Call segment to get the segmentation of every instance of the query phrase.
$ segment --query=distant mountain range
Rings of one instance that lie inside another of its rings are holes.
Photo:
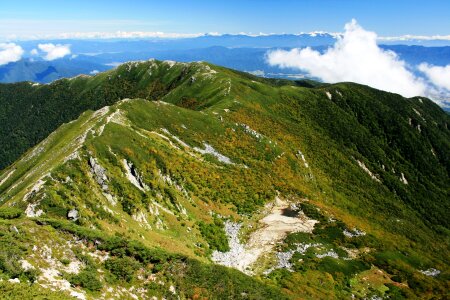
[[[114,47],[106,43],[97,53],[79,52],[75,49],[81,49],[85,46],[84,50],[89,51],[91,42],[85,42],[89,45],[84,45],[84,42],[76,41],[72,48],[72,55],[52,61],[46,61],[41,58],[28,57],[16,62],[0,66],[0,82],[34,81],[41,83],[47,83],[59,78],[75,76],[81,74],[90,74],[112,68],[123,62],[133,60],[146,60],[150,58],[188,62],[197,61],[205,61],[243,71],[254,72],[269,77],[281,77],[290,78],[293,74],[300,77],[305,74],[297,70],[283,69],[268,65],[265,57],[268,50],[279,48],[239,47],[213,46],[202,48],[180,49],[159,49],[164,46],[153,47],[150,42],[122,42],[114,43]],[[398,54],[400,58],[406,61],[409,65],[414,66],[423,62],[441,66],[450,64],[450,47],[431,47],[396,45],[381,45],[383,49],[391,50]],[[313,48],[322,51],[329,46],[313,46]],[[282,49],[290,49],[288,46]]]
[[[240,35],[206,35],[194,38],[129,40],[117,39],[95,40],[38,40],[17,42],[25,51],[23,58],[19,61],[0,66],[0,82],[8,83],[24,81],[31,81],[39,83],[48,83],[61,78],[73,77],[82,74],[90,75],[116,67],[120,63],[133,60],[146,60],[152,58],[185,62],[204,61],[265,77],[295,79],[308,77],[307,73],[297,69],[281,68],[269,65],[266,60],[267,52],[273,49],[291,49],[295,47],[311,47],[322,52],[335,43],[337,35],[326,33],[309,34],[263,35],[258,36]],[[416,67],[423,62],[437,66],[444,66],[450,64],[450,46],[432,47],[427,47],[419,45],[404,45],[382,44],[381,48],[395,52],[400,58],[405,61],[415,75],[419,77],[423,75]],[[50,61],[45,60],[41,57],[32,54],[39,44],[48,43],[70,45],[71,53],[62,58]],[[438,94],[443,103],[450,103],[450,97],[445,94]],[[395,40],[384,41],[392,44]]]
[[[10,63],[6,65],[0,66],[0,81],[6,83],[25,81],[31,81],[41,83],[48,83],[64,77],[72,77],[81,74],[90,74],[101,71],[104,71],[111,68],[110,66],[92,61],[80,59],[75,60],[69,59],[60,59],[52,61],[25,59],[23,59],[17,62]]]

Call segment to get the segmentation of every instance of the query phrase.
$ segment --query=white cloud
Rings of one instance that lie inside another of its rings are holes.
[[[33,48],[30,52],[30,54],[34,56],[38,55],[38,50],[34,48],[34,50]]]
[[[444,66],[436,66],[430,65],[426,63],[423,63],[419,65],[419,70],[423,72],[427,77],[429,81],[437,87],[439,88],[443,88],[449,91],[450,91],[450,65]]]
[[[71,54],[70,45],[67,45],[47,43],[48,44],[39,44],[38,47],[40,50],[46,53],[43,57],[45,60],[49,60],[49,61],[64,57],[65,56]]]
[[[113,62],[109,63],[105,63],[104,65],[109,66],[116,67],[124,63],[122,62]]]
[[[265,72],[262,70],[256,70],[252,71],[245,71],[253,75],[263,77],[265,76]]]
[[[312,76],[317,77],[326,82],[332,83],[344,81],[350,81],[368,85],[380,89],[401,94],[402,95],[408,97],[420,95],[424,95],[426,90],[426,84],[407,69],[404,61],[400,60],[394,52],[381,49],[377,44],[377,33],[366,31],[353,20],[350,22],[346,24],[343,36],[338,38],[334,46],[326,50],[323,54],[310,48],[298,49],[293,49],[289,51],[281,50],[276,50],[268,53],[267,60],[272,65],[276,65],[283,68],[295,68],[307,71]]]
[[[11,62],[15,62],[21,59],[22,55],[23,55],[24,51],[21,46],[18,45],[14,43],[0,43],[0,65],[3,65]]]

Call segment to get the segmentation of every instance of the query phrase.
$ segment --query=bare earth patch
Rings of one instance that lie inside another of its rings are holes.
[[[290,206],[288,202],[277,197],[274,203],[267,208],[271,211],[263,218],[259,222],[262,226],[251,234],[248,240],[247,244],[242,244],[239,240],[238,236],[241,225],[227,221],[225,224],[225,230],[228,236],[229,240],[230,251],[224,253],[215,250],[212,255],[212,260],[219,264],[235,268],[247,274],[252,274],[251,266],[263,255],[271,252],[277,243],[282,241],[289,233],[298,232],[312,232],[314,226],[318,221],[307,218],[302,212],[297,216],[288,216],[284,213]]]

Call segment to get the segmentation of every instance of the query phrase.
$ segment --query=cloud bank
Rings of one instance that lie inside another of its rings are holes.
[[[21,46],[18,45],[14,43],[0,43],[0,65],[3,65],[11,62],[15,62],[21,59],[22,55],[23,55],[24,51]]]
[[[445,89],[450,92],[450,65],[444,66],[436,66],[430,65],[426,63],[423,63],[419,65],[419,70],[425,74],[430,82],[437,87],[441,89]]]
[[[326,50],[323,54],[308,47],[303,49],[293,49],[289,51],[277,50],[269,52],[267,58],[269,64],[283,68],[294,68],[303,70],[313,76],[330,83],[350,81],[368,85],[386,91],[398,93],[406,97],[425,95],[426,91],[426,84],[407,69],[406,64],[394,52],[381,49],[377,44],[377,37],[376,33],[365,30],[353,20],[346,24],[343,36],[338,38],[334,46]]]
[[[42,57],[46,60],[51,61],[65,56],[71,54],[70,45],[67,45],[47,43],[48,44],[39,44],[38,47],[41,51],[45,52],[45,55]]]

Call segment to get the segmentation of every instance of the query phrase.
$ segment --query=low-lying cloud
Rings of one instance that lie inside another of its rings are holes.
[[[18,45],[14,43],[0,43],[0,65],[2,65],[7,64],[11,62],[15,62],[21,59],[24,52],[24,51],[21,46]]]
[[[346,24],[343,36],[338,38],[334,46],[321,53],[308,47],[303,49],[277,50],[269,52],[267,58],[269,64],[283,68],[295,68],[308,72],[310,76],[316,77],[326,82],[332,83],[346,81],[350,81],[368,85],[380,89],[397,93],[409,97],[426,94],[427,86],[423,80],[417,77],[407,68],[406,63],[399,58],[394,52],[381,49],[377,44],[377,37],[376,33],[365,30],[353,20]]]
[[[445,89],[450,92],[450,65],[444,66],[436,66],[430,65],[426,63],[423,63],[419,65],[419,70],[424,73],[430,82],[438,88],[441,89]]]
[[[71,54],[70,45],[66,44],[64,45],[60,44],[56,44],[49,43],[45,44],[39,44],[38,47],[40,51],[45,52],[43,58],[46,60],[50,61],[61,58],[70,54]]]

